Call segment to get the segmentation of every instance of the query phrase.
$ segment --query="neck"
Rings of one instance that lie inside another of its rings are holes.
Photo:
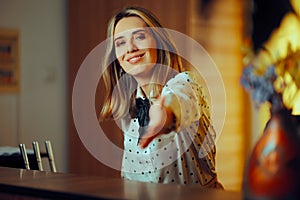
[[[144,85],[140,85],[140,88],[144,96],[149,99],[150,93],[148,85],[149,86],[148,84]]]
[[[151,81],[149,77],[144,78],[140,77],[135,77],[136,80],[138,84],[144,93],[144,96],[145,94],[148,99],[150,94],[149,88],[149,85],[150,81]]]

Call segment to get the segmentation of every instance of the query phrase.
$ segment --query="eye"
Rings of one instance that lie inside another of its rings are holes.
[[[123,40],[117,40],[116,42],[115,40],[115,45],[116,47],[120,47],[124,45],[125,45],[126,42]]]
[[[137,33],[134,37],[135,40],[144,40],[146,37],[145,33]]]

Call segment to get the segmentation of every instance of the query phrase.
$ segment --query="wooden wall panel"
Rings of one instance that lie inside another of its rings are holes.
[[[250,121],[251,117],[245,105],[248,103],[245,97],[245,93],[239,83],[239,80],[243,66],[242,61],[242,55],[240,49],[243,41],[244,27],[244,14],[245,10],[241,0],[226,0],[228,1],[217,0],[211,1],[207,11],[207,15],[203,15],[204,13],[198,8],[203,8],[203,5],[199,5],[199,1],[193,0],[193,14],[191,20],[191,36],[201,44],[205,48],[216,64],[220,72],[223,79],[226,93],[226,115],[224,127],[217,143],[217,170],[220,179],[226,189],[231,190],[241,190],[244,166],[248,150],[247,148],[248,144],[246,138],[251,134],[250,125]],[[213,121],[221,120],[222,115],[217,114]],[[208,77],[212,79],[216,78],[215,74],[208,74]],[[223,103],[216,100],[217,107]],[[244,114],[248,112],[248,116]]]

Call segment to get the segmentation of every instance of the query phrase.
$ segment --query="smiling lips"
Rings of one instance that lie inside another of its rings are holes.
[[[143,54],[138,54],[131,56],[128,60],[127,58],[127,62],[131,63],[129,64],[134,64],[140,61],[144,55],[146,53],[141,53]]]

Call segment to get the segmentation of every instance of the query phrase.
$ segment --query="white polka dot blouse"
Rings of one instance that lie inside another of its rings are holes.
[[[169,104],[174,112],[175,116],[181,118],[176,123],[176,130],[167,134],[161,135],[156,138],[143,150],[138,144],[139,134],[139,124],[136,118],[130,120],[129,125],[122,127],[124,132],[124,150],[121,175],[126,180],[130,180],[155,183],[186,184],[198,184],[205,187],[222,188],[222,186],[218,181],[215,169],[215,132],[211,124],[209,108],[203,89],[192,72],[183,72],[178,74],[167,82],[167,84],[163,87],[161,95],[166,97],[166,104]],[[177,104],[171,104],[175,97]],[[139,91],[137,95],[141,95]]]

